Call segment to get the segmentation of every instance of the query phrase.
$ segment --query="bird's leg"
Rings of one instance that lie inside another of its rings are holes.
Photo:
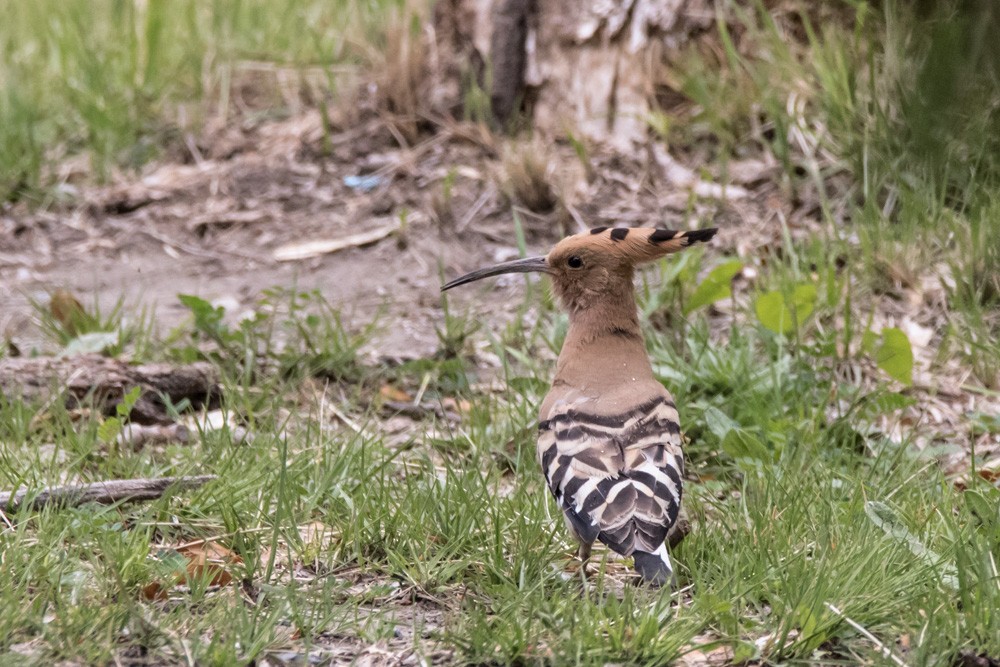
[[[691,525],[682,509],[677,520],[670,529],[667,536],[666,541],[670,549],[674,548],[682,542],[686,536],[691,530]]]
[[[577,555],[581,562],[584,566],[588,563],[592,552],[592,543],[586,543],[581,541],[579,544]]]
[[[566,525],[572,535],[578,544],[577,556],[581,563],[581,570],[586,577],[587,573],[587,565],[591,555],[593,543],[587,540],[579,533],[568,515],[564,514],[563,517]]]
[[[585,579],[589,577],[591,573],[589,572],[588,567],[592,551],[592,543],[585,542],[580,539],[577,554],[577,556],[581,563],[580,570]]]

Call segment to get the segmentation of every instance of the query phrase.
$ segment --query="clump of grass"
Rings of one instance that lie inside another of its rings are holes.
[[[922,14],[896,2],[877,6],[861,2],[826,17],[810,3],[801,3],[793,11],[769,12],[761,5],[747,7],[737,2],[724,2],[713,37],[695,42],[679,57],[676,75],[682,92],[693,104],[682,109],[682,119],[663,118],[672,145],[699,144],[721,160],[762,149],[772,152],[783,166],[790,186],[805,177],[813,180],[822,153],[837,160],[830,168],[850,170],[865,197],[880,206],[903,190],[924,198],[924,207],[940,197],[955,211],[972,202],[981,183],[996,183],[998,151],[991,144],[999,117],[994,79],[1000,68],[1000,57],[981,36],[1000,19],[993,7],[938,3]]]
[[[968,251],[956,254],[953,259],[952,273],[957,283],[956,287],[960,293],[956,296],[961,300],[968,300],[988,308],[1000,306],[1000,194],[994,193],[988,203],[974,211],[970,211],[966,220],[952,226],[952,231],[955,236],[955,245]]]
[[[422,130],[426,129],[431,112],[428,102],[433,91],[429,88],[434,81],[428,76],[427,51],[421,24],[421,16],[408,10],[392,14],[386,29],[384,60],[378,69],[376,104],[390,128],[405,143],[412,144],[417,140]]]
[[[110,309],[103,313],[96,294],[90,307],[85,307],[69,290],[57,289],[49,295],[47,301],[29,297],[29,302],[34,312],[35,321],[42,335],[65,352],[73,353],[88,352],[101,352],[110,356],[117,356],[128,350],[132,358],[137,361],[148,358],[155,344],[155,324],[143,309],[136,318],[127,316],[129,310],[123,297],[116,300]]]
[[[480,328],[480,323],[467,313],[460,315],[454,315],[451,310],[447,296],[442,293],[441,300],[444,322],[443,326],[434,325],[439,344],[437,353],[439,357],[446,359],[456,357],[463,353],[468,338]]]
[[[455,222],[454,197],[454,189],[457,173],[455,169],[450,169],[442,180],[440,191],[432,193],[431,208],[435,222],[442,228],[454,226]]]
[[[251,381],[260,374],[276,373],[284,378],[320,377],[336,381],[357,381],[365,374],[358,360],[358,351],[378,326],[377,316],[359,331],[348,331],[339,312],[317,291],[301,292],[276,288],[266,292],[254,312],[236,323],[228,322],[226,310],[193,295],[180,295],[181,302],[192,312],[193,330],[176,332],[170,352],[176,359],[188,361],[199,358],[207,358],[216,362],[241,381]],[[181,344],[184,337],[189,337],[190,343]]]
[[[553,183],[554,166],[548,149],[538,141],[531,141],[520,144],[513,144],[504,151],[501,163],[501,184],[503,190],[511,200],[536,213],[548,213],[553,211],[559,202]]]

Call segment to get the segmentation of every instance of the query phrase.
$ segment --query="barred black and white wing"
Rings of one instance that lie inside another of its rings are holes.
[[[656,397],[619,414],[600,414],[587,410],[593,402],[558,402],[539,426],[538,453],[548,485],[582,544],[590,544],[598,540],[620,554],[633,557],[638,571],[647,581],[662,584],[673,576],[664,541],[668,532],[678,518],[682,493],[683,460],[677,410],[666,391]]]

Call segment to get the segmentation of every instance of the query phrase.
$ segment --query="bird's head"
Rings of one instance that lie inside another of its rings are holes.
[[[443,291],[488,277],[510,273],[542,272],[551,276],[555,291],[566,308],[572,312],[587,309],[598,300],[621,292],[621,288],[631,289],[634,267],[678,251],[694,243],[710,240],[717,232],[716,228],[688,231],[676,231],[652,228],[617,228],[600,227],[562,239],[547,255],[520,259],[471,272],[441,286]]]

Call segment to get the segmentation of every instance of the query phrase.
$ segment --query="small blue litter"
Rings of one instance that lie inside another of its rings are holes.
[[[377,175],[368,175],[362,176],[354,175],[350,175],[343,178],[344,185],[354,190],[365,192],[369,192],[385,182],[385,177]]]

